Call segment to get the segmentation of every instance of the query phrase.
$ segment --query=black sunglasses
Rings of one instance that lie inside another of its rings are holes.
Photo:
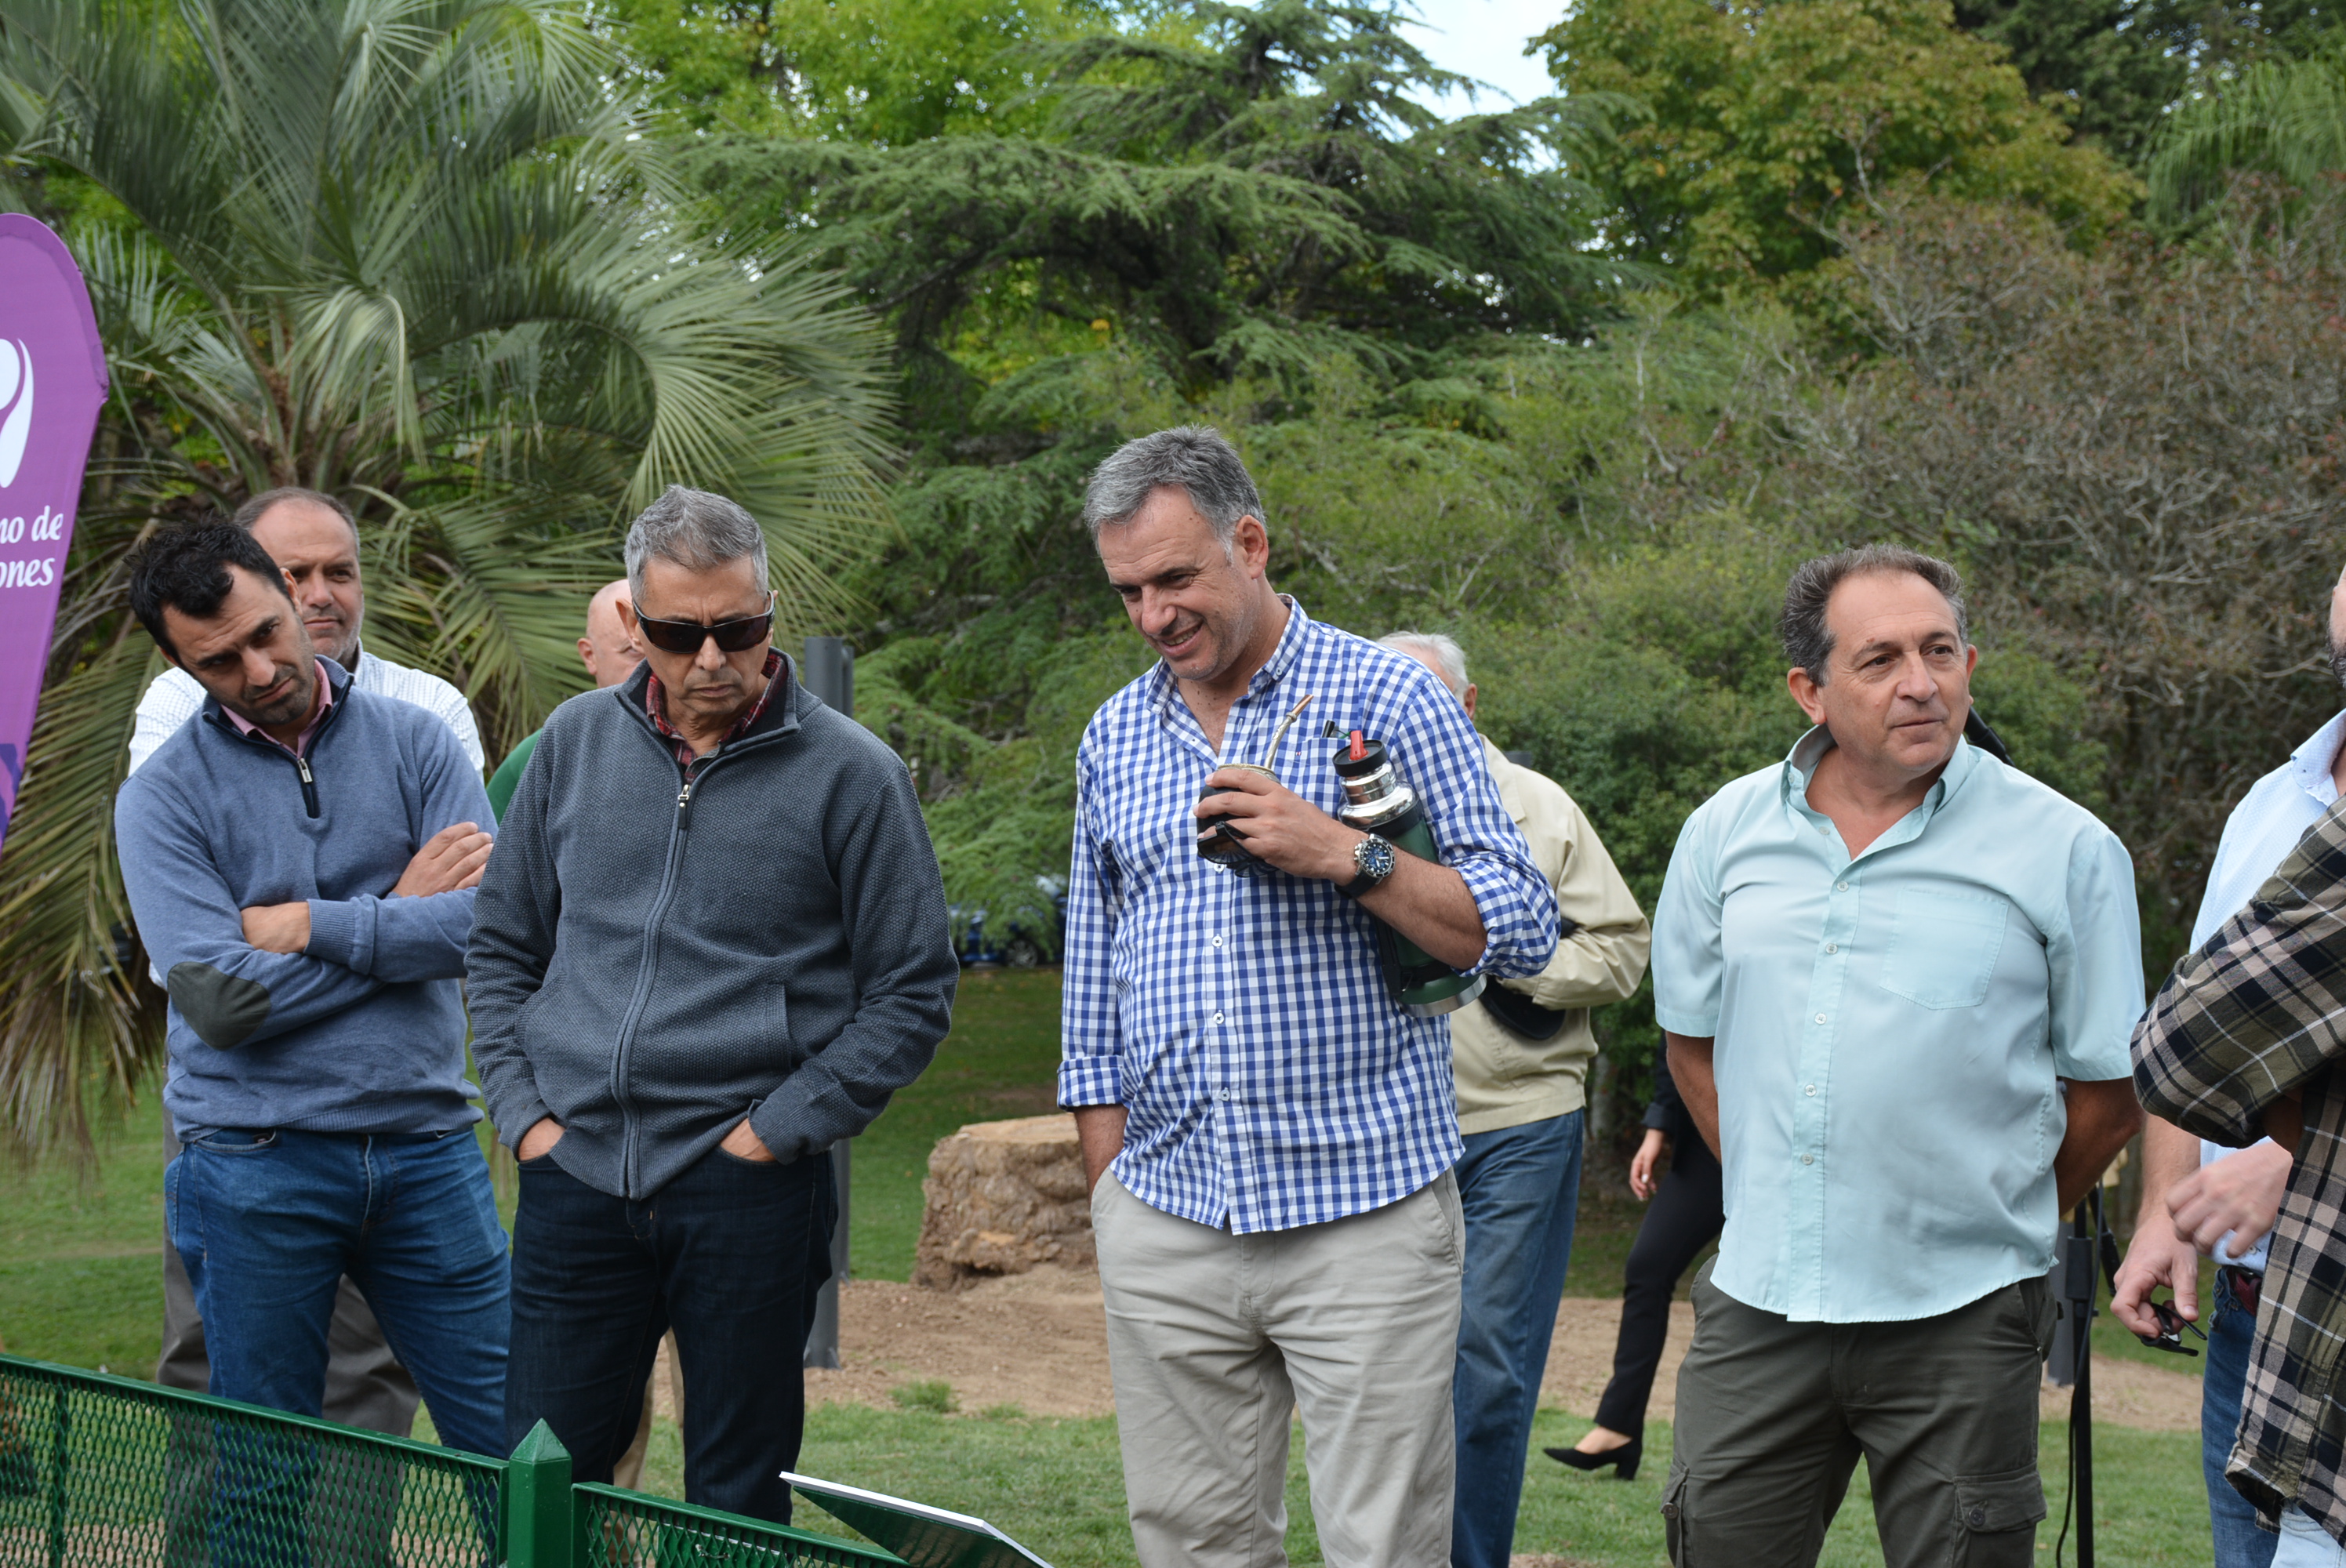
[[[2169,1302],[2155,1301],[2145,1303],[2158,1325],[2160,1332],[2156,1336],[2139,1334],[2136,1336],[2146,1347],[2188,1357],[2197,1357],[2200,1351],[2182,1343],[2180,1333],[2187,1329],[2205,1342],[2208,1335],[2195,1324],[2183,1319]]]
[[[745,651],[768,638],[774,617],[771,607],[762,614],[709,625],[692,621],[663,620],[638,615],[637,625],[647,642],[665,651],[680,654],[698,654],[706,639],[713,638],[720,651],[728,653]]]

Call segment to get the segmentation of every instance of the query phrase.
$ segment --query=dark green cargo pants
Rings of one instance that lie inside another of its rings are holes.
[[[2054,1307],[2043,1279],[2023,1279],[1945,1315],[1912,1321],[1856,1324],[1796,1323],[1735,1300],[1712,1286],[1707,1263],[1692,1288],[1697,1331],[1679,1374],[1673,1461],[1664,1504],[1670,1556],[1677,1568],[1805,1568],[1813,1564],[1861,1455],[1866,1459],[1887,1568],[2024,1568],[2033,1563],[2035,1525],[2046,1513],[2037,1464],[2039,1368],[2053,1329]]]

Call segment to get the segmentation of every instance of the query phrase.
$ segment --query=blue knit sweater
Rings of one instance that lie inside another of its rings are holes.
[[[435,832],[455,822],[494,823],[481,782],[445,723],[418,706],[353,689],[340,666],[326,664],[336,698],[301,764],[264,736],[241,734],[211,699],[118,792],[115,828],[125,882],[139,933],[169,990],[165,1105],[183,1142],[204,1128],[425,1133],[467,1126],[478,1119],[464,1074],[465,1021],[459,989],[475,898],[471,890],[422,898],[389,896],[413,853]],[[265,953],[243,941],[242,908],[308,901],[312,935],[302,954]]]

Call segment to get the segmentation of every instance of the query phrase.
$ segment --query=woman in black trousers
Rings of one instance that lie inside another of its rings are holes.
[[[1654,1095],[1642,1119],[1647,1131],[1630,1165],[1630,1184],[1637,1196],[1652,1201],[1628,1256],[1614,1371],[1597,1409],[1595,1426],[1574,1448],[1545,1448],[1547,1455],[1570,1467],[1589,1471],[1613,1466],[1621,1480],[1633,1480],[1641,1459],[1643,1420],[1668,1329],[1671,1302],[1680,1275],[1723,1227],[1722,1174],[1719,1162],[1696,1128],[1675,1087],[1664,1052],[1656,1055]],[[1652,1170],[1667,1142],[1671,1156],[1669,1168],[1658,1186]]]

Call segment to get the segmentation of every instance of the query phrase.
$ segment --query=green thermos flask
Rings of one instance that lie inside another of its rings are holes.
[[[1351,827],[1382,837],[1399,851],[1438,863],[1439,857],[1420,795],[1395,771],[1383,743],[1354,731],[1332,760],[1348,800],[1337,815]],[[1413,1017],[1435,1017],[1461,1009],[1482,993],[1483,976],[1465,977],[1429,955],[1381,921],[1374,922],[1381,962],[1393,1001]]]

